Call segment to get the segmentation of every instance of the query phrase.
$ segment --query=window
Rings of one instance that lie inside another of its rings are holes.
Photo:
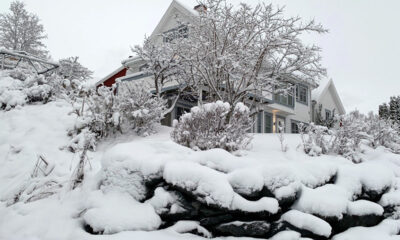
[[[272,120],[272,116],[271,114],[266,112],[264,115],[264,132],[267,133],[272,133],[272,126],[273,122]]]
[[[325,110],[325,120],[327,120],[331,118],[331,111],[326,109]]]
[[[292,119],[291,124],[291,133],[299,133],[298,121],[297,123],[297,121],[293,121]]]
[[[139,72],[146,70],[148,68],[148,64],[144,64],[139,67]]]
[[[308,87],[304,85],[299,84],[297,85],[296,86],[296,101],[304,104],[308,105]]]
[[[164,32],[163,37],[163,41],[166,42],[170,42],[174,40],[174,39],[181,38],[187,38],[188,36],[188,28],[186,25],[182,25],[182,26],[172,29],[166,32]]]
[[[190,108],[178,106],[176,109],[175,119],[179,119],[183,114],[190,112]]]
[[[305,131],[308,125],[307,123],[302,122],[295,120],[291,120],[291,133],[300,133],[300,130]]]
[[[283,94],[275,94],[274,97],[275,102],[277,103],[291,107],[294,107],[294,101],[293,94],[290,93],[285,95]]]
[[[257,115],[257,131],[255,132],[259,133],[262,133],[262,112],[259,112]]]

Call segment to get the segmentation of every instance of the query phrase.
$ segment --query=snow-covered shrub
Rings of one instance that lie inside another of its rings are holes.
[[[390,149],[396,153],[400,153],[400,137],[397,130],[399,128],[397,124],[393,122],[389,119],[380,117],[371,112],[365,117],[365,121],[368,127],[366,131],[369,136],[370,146],[375,148],[379,146],[383,146]]]
[[[119,133],[125,133],[133,131],[142,136],[146,136],[155,132],[154,128],[162,119],[166,105],[166,100],[155,97],[151,93],[145,86],[138,84],[134,84],[129,87],[120,85],[117,94],[114,88],[110,88],[102,86],[97,89],[93,89],[85,90],[83,94],[84,98],[76,97],[73,103],[74,112],[78,117],[74,128],[69,131],[69,135],[72,136],[72,140],[68,147],[73,152],[78,149],[82,149],[83,143],[82,139],[86,139],[83,135],[86,131],[93,134],[94,138],[90,145],[92,149],[98,140]]]
[[[329,130],[326,126],[315,125],[314,123],[310,123],[307,127],[303,126],[305,125],[301,123],[299,125],[301,140],[302,138],[302,145],[305,152],[306,153],[311,156],[318,156],[322,154],[326,154],[329,152],[330,144],[330,139],[332,138],[327,139],[326,135],[331,135],[333,130]]]
[[[15,107],[24,105],[28,103],[37,102],[48,102],[52,95],[52,87],[50,83],[51,78],[39,75],[32,71],[28,69],[18,68],[18,69],[3,71],[0,72],[0,108],[2,109],[9,110]]]
[[[363,139],[368,139],[369,137],[366,132],[367,126],[363,119],[363,115],[356,111],[354,111],[346,115],[342,116],[341,123],[343,125],[334,131],[334,138],[332,144],[331,150],[332,152],[343,156],[355,162],[360,162],[361,160],[359,155],[360,151],[360,144]]]
[[[252,120],[249,116],[249,108],[242,103],[238,103],[233,109],[227,102],[218,101],[213,103],[209,103],[192,108],[190,112],[182,115],[178,122],[176,119],[174,122],[174,128],[171,134],[172,139],[179,144],[195,149],[205,150],[215,148],[221,148],[229,151],[233,151],[241,149],[247,146],[251,139],[247,132],[251,127]]]
[[[339,128],[335,129],[327,129],[327,127],[315,125],[312,123],[306,127],[304,131],[301,132],[302,144],[305,152],[312,156],[331,153],[341,155],[355,162],[359,162],[362,160],[360,156],[361,150],[360,145],[362,142],[374,148],[381,146],[388,148],[395,153],[400,153],[400,138],[396,130],[397,126],[388,120],[380,118],[371,112],[367,115],[362,114],[357,111],[354,111],[341,117],[341,124]],[[303,126],[299,126],[299,129],[303,129]]]
[[[117,116],[114,116],[114,120],[119,117],[122,132],[133,129],[140,135],[146,136],[154,132],[154,126],[162,121],[167,102],[164,98],[156,97],[150,93],[149,89],[142,84],[138,83],[137,84],[125,85],[120,84],[118,93],[116,99],[118,112]]]
[[[280,126],[281,127],[277,127],[279,128],[278,138],[280,142],[282,152],[287,152],[288,148],[288,146],[285,142],[284,133],[284,128]]]

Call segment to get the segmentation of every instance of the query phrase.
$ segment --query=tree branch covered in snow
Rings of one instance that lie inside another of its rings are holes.
[[[68,57],[70,58],[60,59],[59,62],[59,69],[58,67],[57,72],[63,79],[76,80],[83,81],[88,79],[92,77],[93,72],[88,69],[78,62],[78,57]]]
[[[245,102],[250,95],[255,94],[261,97],[268,93],[288,93],[291,89],[294,81],[316,84],[325,73],[325,69],[320,64],[320,48],[314,45],[309,46],[302,42],[300,37],[306,33],[324,33],[328,31],[313,21],[303,23],[299,17],[287,18],[283,16],[283,9],[275,8],[271,5],[259,4],[252,8],[248,5],[243,3],[236,7],[223,0],[207,0],[200,3],[208,7],[206,11],[200,11],[198,15],[192,17],[188,23],[182,21],[182,25],[188,25],[188,34],[179,38],[172,38],[171,42],[176,45],[176,57],[182,65],[183,70],[179,72],[189,85],[200,90],[204,88],[208,91],[208,101],[222,101],[234,106],[239,102]]]

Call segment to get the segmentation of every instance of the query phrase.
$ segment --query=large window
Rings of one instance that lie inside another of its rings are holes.
[[[272,115],[269,113],[265,112],[264,117],[264,132],[267,133],[272,133],[273,129],[272,130],[273,124]]]
[[[259,112],[257,115],[257,125],[256,132],[258,133],[262,133],[262,112]]]
[[[299,133],[299,128],[298,123],[297,121],[293,121],[292,119],[291,124],[291,133]]]
[[[174,40],[174,39],[181,38],[187,38],[188,36],[188,28],[186,25],[182,25],[182,26],[172,29],[166,32],[164,32],[163,37],[163,41],[166,42],[170,42]]]
[[[277,103],[291,107],[294,107],[294,101],[293,94],[291,93],[289,93],[285,95],[283,94],[275,94],[274,97],[274,101]]]
[[[298,84],[296,86],[296,101],[304,104],[308,105],[308,87],[304,85]]]
[[[291,133],[300,133],[300,129],[301,131],[299,124],[302,124],[302,130],[305,131],[305,130],[308,125],[307,123],[299,122],[301,121],[291,120]]]
[[[183,114],[190,112],[190,107],[182,106],[177,106],[176,108],[175,119],[179,119]]]
[[[332,116],[331,115],[331,111],[326,109],[325,110],[325,120],[329,120]]]

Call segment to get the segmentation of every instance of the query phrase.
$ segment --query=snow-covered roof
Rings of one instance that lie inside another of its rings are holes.
[[[186,0],[185,2],[176,0],[173,0],[164,14],[154,30],[153,31],[150,36],[150,39],[153,38],[162,31],[164,25],[168,23],[168,19],[172,16],[173,10],[175,9],[184,15],[189,17],[192,16],[197,15],[197,11],[193,8],[197,5],[197,1],[193,0]],[[122,64],[126,66],[128,64],[136,61],[140,59],[136,56],[128,58],[122,61]]]
[[[321,79],[319,86],[313,90],[311,94],[312,100],[317,101],[315,102],[320,102],[322,98],[327,92],[327,91],[331,91],[332,96],[333,96],[338,108],[339,113],[341,114],[345,114],[345,110],[341,100],[338,94],[335,86],[332,79],[323,79],[322,81]]]
[[[126,67],[122,65],[123,66],[121,66],[106,76],[102,78],[94,84],[96,85],[94,86],[97,86],[101,84],[108,79],[114,75],[121,71]]]
[[[196,10],[193,9],[194,5],[191,9],[188,5],[176,0],[173,0],[154,30],[150,36],[150,38],[152,38],[156,35],[160,33],[164,26],[169,21],[167,21],[170,17],[174,9],[176,9],[185,16],[191,17],[197,14]]]
[[[322,92],[327,88],[331,80],[332,79],[327,80],[329,79],[324,79],[319,82],[319,86],[316,88],[312,90],[312,100],[313,100],[317,101],[320,97]]]

